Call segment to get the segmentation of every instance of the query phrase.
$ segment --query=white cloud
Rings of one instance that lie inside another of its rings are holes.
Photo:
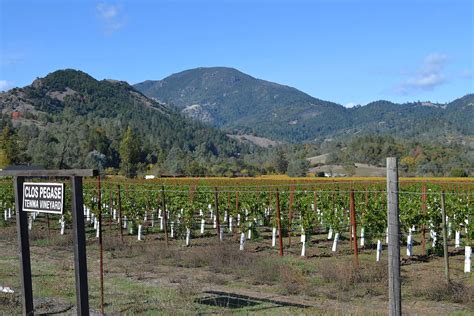
[[[433,53],[426,56],[418,70],[398,85],[395,89],[396,92],[400,94],[413,94],[419,91],[433,90],[436,87],[446,82],[447,78],[444,71],[446,63],[448,60],[448,55],[437,53]]]
[[[5,80],[0,80],[0,92],[3,91],[7,90],[9,86],[10,87],[11,85],[9,84],[11,83]]]
[[[96,8],[103,19],[108,20],[113,19],[117,16],[118,12],[118,7],[114,5],[110,5],[103,3],[99,3]]]
[[[102,2],[97,4],[96,9],[97,15],[103,26],[105,35],[109,35],[117,31],[122,28],[125,24],[124,19],[122,13],[122,7],[119,5],[109,4]]]

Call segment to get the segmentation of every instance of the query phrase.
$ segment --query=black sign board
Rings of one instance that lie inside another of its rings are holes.
[[[23,199],[22,203],[23,207],[23,211],[28,211],[46,213],[63,214],[64,206],[64,183],[45,183],[25,182],[23,185]]]
[[[46,211],[56,213],[60,194],[61,196],[61,214],[63,210],[64,196],[64,184],[52,183],[25,183],[25,178],[41,178],[45,177],[68,178],[71,180],[71,204],[73,231],[74,247],[77,311],[77,315],[89,315],[89,310],[86,249],[84,222],[83,195],[83,190],[82,177],[98,176],[98,171],[89,169],[83,170],[75,170],[0,170],[0,177],[7,176],[14,176],[13,181],[15,192],[16,222],[17,222],[20,269],[20,274],[22,289],[22,298],[21,302],[23,310],[23,315],[34,315],[33,296],[29,242],[28,221],[28,214],[23,211],[25,203],[25,199],[35,199],[36,193],[35,186],[38,190],[38,200],[41,196],[41,201],[49,201],[49,206],[41,208],[29,207],[24,208],[36,211]],[[44,206],[44,203],[37,202],[39,206]],[[40,194],[41,187],[43,187],[43,195]],[[61,195],[57,185],[61,187]],[[23,197],[27,193],[29,197]],[[34,202],[26,202],[32,205]],[[28,192],[24,191],[28,187]]]

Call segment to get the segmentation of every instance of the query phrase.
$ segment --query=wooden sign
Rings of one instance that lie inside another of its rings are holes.
[[[82,177],[98,176],[98,171],[89,169],[74,169],[72,170],[0,170],[0,177],[13,176],[13,181],[15,196],[16,218],[18,236],[21,288],[21,303],[24,315],[34,315],[33,296],[29,242],[28,215],[24,210],[58,213],[62,214],[64,207],[64,183],[26,183],[24,178],[41,178],[46,177],[69,178],[71,182],[71,206],[74,249],[74,259],[76,287],[76,301],[77,315],[89,315],[87,264],[83,201],[83,188]],[[24,202],[27,200],[32,201],[37,199],[39,208],[26,206],[36,206],[36,202]],[[39,201],[49,201],[49,203]]]
[[[64,183],[47,183],[25,182],[23,185],[23,199],[22,201],[23,211],[58,214],[63,214],[64,208]]]

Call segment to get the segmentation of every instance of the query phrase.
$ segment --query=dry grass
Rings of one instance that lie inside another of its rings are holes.
[[[426,299],[434,301],[443,301],[456,303],[467,304],[469,307],[474,308],[474,288],[465,284],[464,282],[460,281],[453,281],[447,282],[443,279],[435,278],[431,280],[426,280],[422,281],[418,284],[416,293],[419,296],[425,297]]]
[[[353,290],[354,296],[379,295],[383,293],[387,283],[387,270],[386,265],[376,264],[365,264],[359,268],[355,268],[352,264],[339,261],[329,264],[317,264],[316,275],[312,275],[305,265],[297,266],[276,256],[260,256],[250,252],[236,250],[235,246],[231,241],[217,242],[211,242],[203,247],[199,246],[183,248],[166,248],[155,243],[144,243],[122,244],[119,239],[106,242],[106,249],[112,250],[112,257],[125,259],[132,258],[136,262],[150,267],[157,262],[171,266],[175,266],[187,268],[204,268],[214,273],[212,278],[207,277],[201,281],[211,284],[226,285],[229,281],[224,275],[229,274],[234,276],[233,280],[244,279],[252,285],[276,286],[278,292],[284,295],[297,295],[305,293],[311,295],[318,294],[320,284],[314,281],[318,278],[324,282],[334,284],[338,290],[345,292]],[[175,278],[173,283],[182,284],[183,280]],[[140,273],[134,275],[140,279]]]
[[[302,293],[308,291],[309,285],[310,285],[309,278],[303,274],[302,270],[290,266],[285,267],[281,267],[279,272],[279,281],[280,281],[279,285],[281,289],[281,294],[286,295],[297,295]]]
[[[177,290],[182,299],[187,300],[192,300],[197,295],[201,293],[201,288],[198,283],[194,282],[183,282],[178,285],[178,286]]]
[[[308,287],[309,279],[302,270],[283,262],[277,257],[256,256],[252,253],[236,250],[233,244],[229,241],[211,243],[205,247],[177,248],[166,248],[149,243],[128,245],[122,243],[118,240],[112,240],[106,243],[106,249],[112,251],[112,258],[134,258],[135,263],[152,264],[158,262],[172,266],[188,268],[205,268],[214,273],[211,279],[207,277],[204,281],[212,284],[223,285],[229,283],[222,275],[231,274],[237,279],[245,279],[254,285],[277,285],[283,294],[300,294]],[[187,283],[175,278],[173,283]],[[129,269],[125,269],[126,274]],[[135,276],[140,276],[135,272]]]
[[[62,272],[66,272],[73,271],[74,269],[74,262],[70,260],[68,260],[62,259],[64,260],[60,260],[59,267],[59,268]]]
[[[113,309],[120,313],[185,314],[196,310],[195,298],[205,289],[213,286],[233,291],[249,291],[294,296],[299,300],[311,300],[314,296],[330,305],[338,306],[356,314],[365,314],[367,301],[386,302],[387,288],[387,266],[385,262],[378,263],[362,260],[360,268],[354,268],[351,257],[344,255],[330,257],[304,258],[287,253],[282,259],[272,248],[262,246],[266,241],[252,241],[245,251],[239,251],[236,239],[230,239],[220,242],[214,238],[196,238],[190,247],[184,247],[181,241],[172,240],[168,249],[162,240],[150,235],[145,242],[138,242],[134,236],[126,236],[123,244],[115,231],[104,236],[106,280],[124,280],[124,284],[135,284],[129,288],[121,289],[120,295],[127,297],[126,301],[117,298]],[[420,264],[406,265],[401,274],[405,277],[403,285],[404,297],[409,302],[422,302],[417,311],[421,313],[432,310],[439,314],[447,310],[474,310],[472,279],[467,278],[462,282],[454,282],[447,284],[433,272],[433,265]],[[63,253],[72,254],[67,241],[70,237],[57,234],[48,239],[47,230],[34,228],[30,235],[35,244],[60,250],[59,245],[64,245]],[[73,267],[72,262],[59,256],[52,261],[63,275],[72,275]],[[17,296],[0,296],[0,311],[18,309]],[[8,238],[8,243],[3,244],[5,249],[16,247],[15,227],[7,227],[2,232],[1,239]],[[97,240],[89,234],[88,245],[88,255],[98,257]],[[143,285],[149,286],[148,292],[144,294],[142,290]],[[168,294],[158,297],[158,289]],[[452,259],[462,262],[462,257]],[[463,276],[452,274],[455,279]]]
[[[19,294],[17,293],[13,294],[0,292],[0,305],[4,307],[8,307],[8,309],[14,310],[19,307],[21,303]]]
[[[216,274],[210,274],[208,275],[202,279],[201,280],[201,281],[209,284],[221,285],[226,285],[230,282],[227,279],[220,275]]]
[[[29,232],[30,240],[32,245],[41,246],[65,247],[73,247],[74,242],[73,239],[73,235],[69,233],[64,235],[60,235],[58,231],[52,230],[50,234],[48,233],[47,229],[33,229]]]
[[[355,267],[352,263],[335,262],[331,264],[323,264],[319,265],[318,271],[323,282],[334,284],[338,290],[345,292],[352,291],[354,297],[363,297],[367,295],[380,295],[384,294],[388,284],[388,270],[386,265],[365,263],[359,267]]]

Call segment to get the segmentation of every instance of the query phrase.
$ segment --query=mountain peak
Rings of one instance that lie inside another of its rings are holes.
[[[62,78],[69,80],[73,79],[74,80],[88,80],[97,81],[97,80],[88,74],[80,70],[79,70],[68,68],[64,69],[60,69],[50,73],[43,78],[43,79],[48,80],[56,80]]]
[[[219,72],[229,74],[239,74],[247,76],[250,76],[245,74],[237,69],[232,67],[216,66],[213,66],[209,67],[200,67],[189,69],[176,73],[172,75],[171,76],[179,74],[193,72],[208,73]]]
[[[147,96],[168,104],[172,104],[182,110],[187,115],[211,123],[215,126],[231,129],[236,128],[243,131],[263,132],[268,129],[267,125],[274,125],[275,131],[290,124],[294,130],[301,128],[307,120],[320,116],[324,108],[331,108],[336,111],[344,111],[342,106],[316,99],[294,88],[255,78],[234,68],[224,67],[200,67],[179,72],[159,81],[146,81],[133,86]],[[289,140],[287,132],[282,131],[276,135],[270,135],[281,139]]]
[[[73,69],[62,69],[50,73],[43,78],[38,78],[33,82],[32,86],[37,88],[42,87],[48,90],[53,90],[60,91],[64,90],[68,88],[79,91],[81,90],[80,87],[84,87],[86,85],[95,85],[98,81],[88,74],[82,71]]]
[[[321,137],[343,135],[363,131],[373,133],[396,133],[400,134],[415,133],[416,128],[410,126],[421,120],[432,120],[437,122],[451,120],[454,116],[446,111],[450,106],[418,102],[399,104],[385,100],[371,102],[365,106],[348,109],[338,104],[318,99],[294,88],[255,78],[234,68],[224,67],[200,67],[179,72],[158,81],[146,81],[133,86],[145,95],[167,104],[173,105],[182,111],[185,115],[233,132],[237,131],[247,134],[251,133],[275,139],[293,142],[308,141]],[[465,108],[473,98],[468,96],[452,103]],[[452,127],[456,125],[449,122],[445,122]],[[470,117],[470,111],[465,117]]]

